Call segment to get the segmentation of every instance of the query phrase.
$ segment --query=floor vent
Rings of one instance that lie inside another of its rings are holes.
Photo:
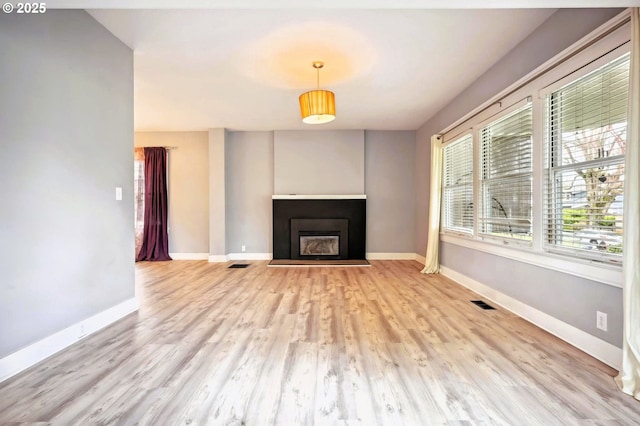
[[[481,300],[472,300],[471,303],[473,303],[479,307],[485,310],[495,310],[495,308],[489,305],[483,301]]]
[[[241,269],[246,268],[250,265],[248,264],[232,264],[228,267],[230,268]]]

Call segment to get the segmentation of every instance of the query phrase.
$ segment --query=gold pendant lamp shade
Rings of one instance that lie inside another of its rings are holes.
[[[307,124],[320,124],[327,123],[335,119],[335,97],[333,92],[325,90],[319,90],[319,71],[324,64],[318,61],[313,63],[313,67],[317,70],[317,89],[302,94],[299,98],[300,109],[303,122]]]

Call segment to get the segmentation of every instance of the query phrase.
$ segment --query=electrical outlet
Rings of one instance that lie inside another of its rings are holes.
[[[607,314],[599,311],[597,311],[596,314],[596,324],[598,329],[605,331],[607,331]]]
[[[246,252],[246,246],[244,245],[241,246],[241,251],[244,252]]]

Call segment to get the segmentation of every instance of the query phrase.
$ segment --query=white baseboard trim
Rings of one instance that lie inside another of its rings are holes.
[[[229,260],[272,260],[272,253],[229,253],[227,256]]]
[[[227,262],[229,259],[227,255],[209,255],[208,258],[208,262],[215,263]]]
[[[415,253],[378,253],[374,252],[372,253],[367,253],[365,257],[369,260],[415,260]]]
[[[170,257],[174,260],[208,260],[210,254],[206,253],[169,253]]]
[[[270,260],[274,257],[272,253],[230,253],[226,255],[203,255],[208,257],[208,262],[223,262],[239,260]],[[416,260],[424,265],[425,262],[425,257],[412,253],[367,253],[365,257],[369,260]],[[185,258],[184,260],[198,260],[201,258]],[[176,260],[183,260],[179,258],[173,258]],[[169,255],[173,257],[173,253]]]
[[[426,257],[424,256],[418,255],[420,254],[415,254],[415,260],[419,262],[424,265],[426,264]]]
[[[475,280],[444,266],[440,266],[440,273],[486,298],[537,326],[563,340],[615,369],[620,369],[622,358],[622,349],[615,346],[528,305]]]
[[[0,360],[0,382],[5,380],[19,373],[97,331],[115,322],[129,314],[138,310],[139,306],[136,298],[132,298],[68,327],[45,338],[5,357]]]

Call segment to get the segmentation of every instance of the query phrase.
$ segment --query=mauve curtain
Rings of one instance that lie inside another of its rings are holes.
[[[168,238],[167,225],[168,209],[166,173],[166,149],[161,147],[144,148],[145,164],[145,190],[144,223],[142,246],[135,261],[159,261],[172,260],[168,251]]]

